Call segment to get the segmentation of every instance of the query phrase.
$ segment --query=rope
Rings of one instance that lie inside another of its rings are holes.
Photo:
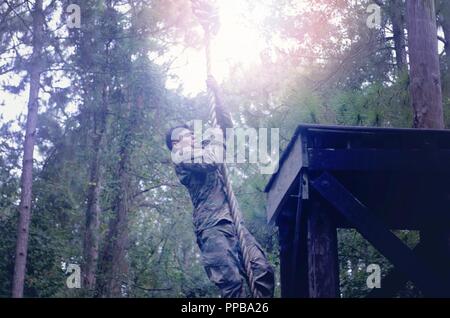
[[[225,194],[227,198],[231,216],[238,236],[239,245],[244,263],[245,272],[252,297],[257,298],[262,297],[256,286],[255,278],[253,274],[253,270],[251,266],[251,260],[250,249],[245,234],[245,229],[243,225],[243,218],[236,198],[232,187],[232,183],[230,179],[228,169],[225,164],[219,164],[219,176],[225,187]],[[225,129],[219,126],[217,119],[216,97],[212,88],[208,86],[208,96],[209,116],[212,127],[217,128]],[[212,76],[212,69],[210,44],[211,36],[210,29],[207,25],[203,25],[205,33],[205,45],[206,65],[207,75],[208,77]]]

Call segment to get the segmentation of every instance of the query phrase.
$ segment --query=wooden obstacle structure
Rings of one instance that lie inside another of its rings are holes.
[[[268,220],[279,227],[281,283],[282,297],[339,297],[339,267],[337,245],[337,228],[354,228],[394,265],[394,269],[381,280],[381,289],[373,289],[368,297],[393,297],[408,281],[412,281],[426,297],[450,297],[450,131],[327,126],[300,124],[281,158],[278,172],[272,176],[266,187]],[[420,243],[412,250],[391,232],[392,229],[420,230]]]

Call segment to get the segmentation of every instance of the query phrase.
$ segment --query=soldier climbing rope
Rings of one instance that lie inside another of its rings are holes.
[[[238,235],[239,244],[242,254],[246,274],[248,279],[248,283],[253,297],[257,298],[261,297],[260,293],[256,286],[255,279],[251,263],[251,257],[249,251],[248,243],[246,240],[243,224],[242,214],[233,190],[227,167],[225,164],[221,164],[219,174],[224,184],[232,219]],[[205,51],[207,76],[208,78],[212,77],[211,48],[211,38],[214,33],[218,31],[218,26],[217,19],[213,19],[213,21],[203,18],[202,13],[201,6],[206,4],[204,1],[197,1],[193,0],[193,9],[203,27],[205,35]],[[212,87],[208,84],[208,96],[209,114],[212,127],[224,128],[219,126],[217,121],[216,104],[216,98]],[[217,18],[217,11],[214,12]]]

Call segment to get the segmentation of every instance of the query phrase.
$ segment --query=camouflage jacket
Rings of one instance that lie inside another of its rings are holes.
[[[203,156],[209,157],[208,162],[194,163],[194,160],[177,164],[175,169],[180,181],[188,190],[194,207],[193,216],[193,220],[196,232],[197,233],[214,226],[222,220],[232,221],[227,199],[222,181],[219,175],[219,167],[216,163],[212,153],[207,146],[203,148]],[[221,101],[219,96],[217,96],[217,119],[219,124],[224,130],[233,126],[230,114],[222,106]]]
[[[176,165],[176,172],[181,183],[188,189],[194,209],[193,214],[193,222],[197,233],[214,226],[222,220],[232,221],[227,199],[222,181],[219,175],[219,166],[214,163],[205,163],[207,162],[197,163],[189,162],[187,163],[183,162]]]

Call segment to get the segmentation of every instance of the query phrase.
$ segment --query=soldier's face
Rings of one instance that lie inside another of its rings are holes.
[[[177,149],[181,149],[189,147],[193,147],[194,143],[194,136],[192,132],[188,131],[184,131],[182,134],[181,132],[177,139],[173,140],[173,147]]]

